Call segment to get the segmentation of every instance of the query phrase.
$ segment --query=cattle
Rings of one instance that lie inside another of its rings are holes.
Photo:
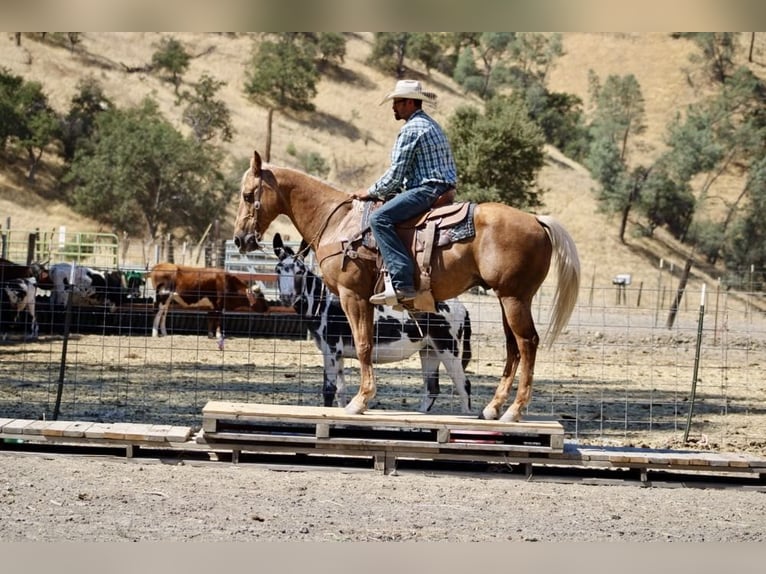
[[[139,292],[136,287],[129,288],[123,272],[119,270],[101,271],[89,267],[70,263],[63,262],[53,264],[47,270],[42,264],[33,264],[31,268],[38,282],[38,289],[50,291],[51,295],[50,301],[52,306],[57,307],[66,306],[71,292],[73,298],[72,303],[77,306],[105,306],[113,310],[118,306],[125,303]]]
[[[7,303],[7,307],[15,312],[14,323],[18,320],[25,309],[31,318],[31,338],[37,338],[39,330],[35,312],[35,300],[37,291],[33,268],[28,265],[21,265],[4,258],[0,257],[0,286],[3,299],[0,303],[0,308],[5,308]]]
[[[439,367],[443,363],[461,400],[461,413],[471,413],[471,386],[465,370],[471,358],[471,325],[469,313],[458,299],[437,303],[436,313],[410,313],[385,306],[375,306],[373,362],[381,364],[403,360],[418,352],[420,356],[425,390],[419,409],[422,413],[430,411],[439,393]],[[273,249],[279,260],[276,267],[281,305],[292,305],[296,312],[309,321],[308,328],[317,347],[323,356],[324,372],[322,391],[324,406],[332,406],[336,398],[339,406],[346,406],[343,358],[357,358],[350,327],[338,297],[329,291],[320,278],[309,270],[302,256],[306,249],[302,246],[297,256],[289,246],[284,245],[279,234],[274,234]]]
[[[51,295],[50,301],[53,306],[67,306],[70,290],[73,296],[73,303],[83,304],[95,304],[97,300],[97,292],[98,286],[105,286],[105,280],[102,274],[87,267],[69,263],[56,263],[47,268],[39,264],[33,264],[33,270],[38,282],[38,289],[50,291]]]
[[[0,284],[5,283],[5,281],[22,278],[28,278],[34,276],[31,266],[18,264],[7,259],[0,257]]]
[[[3,281],[2,286],[4,294],[15,313],[14,322],[18,322],[22,312],[26,310],[31,319],[31,331],[29,336],[33,339],[38,339],[39,329],[36,317],[35,306],[37,289],[36,288],[36,280],[32,277],[21,277]]]
[[[156,294],[156,301],[158,309],[153,322],[152,337],[167,335],[166,326],[166,318],[170,306],[175,304],[185,308],[208,309],[208,338],[218,338],[220,344],[223,339],[221,323],[221,314],[225,311],[245,311],[264,312],[268,311],[268,305],[263,294],[248,287],[247,283],[235,275],[216,268],[204,268],[178,265],[171,263],[159,263],[150,270],[149,277]]]

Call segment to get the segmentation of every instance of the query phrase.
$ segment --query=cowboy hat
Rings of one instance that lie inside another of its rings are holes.
[[[396,84],[394,90],[385,96],[381,103],[382,104],[389,100],[397,98],[402,99],[409,99],[426,100],[433,103],[436,99],[436,93],[423,91],[420,82],[416,80],[399,80]]]

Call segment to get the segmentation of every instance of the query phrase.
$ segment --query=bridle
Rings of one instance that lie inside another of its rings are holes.
[[[253,232],[252,232],[257,244],[263,237],[257,228],[257,212],[261,206],[261,197],[262,197],[264,188],[263,183],[263,177],[259,175],[259,182],[256,191],[254,192],[252,201],[248,206],[248,216],[254,221]]]
[[[257,213],[261,206],[261,198],[264,192],[263,178],[262,174],[259,178],[258,186],[253,195],[252,203],[248,205],[248,215],[254,222],[252,233],[256,242],[260,242],[262,236],[257,227]],[[354,197],[348,197],[335,206],[313,238],[309,241],[307,246],[304,251],[307,252],[311,245],[319,245],[319,240],[324,232],[327,228],[333,215],[344,205],[352,202]]]

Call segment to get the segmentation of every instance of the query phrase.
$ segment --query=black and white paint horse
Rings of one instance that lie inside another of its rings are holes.
[[[373,363],[389,363],[403,360],[418,352],[420,356],[425,392],[420,405],[420,412],[427,412],[432,408],[439,393],[439,366],[443,364],[461,400],[461,413],[471,413],[470,384],[465,371],[471,356],[471,325],[469,313],[460,301],[452,299],[437,304],[437,313],[409,313],[382,306],[375,306]],[[338,298],[326,288],[320,277],[311,272],[303,258],[307,250],[303,243],[297,255],[290,246],[284,245],[280,235],[275,234],[272,247],[279,260],[276,266],[280,303],[294,308],[298,314],[309,320],[309,330],[324,359],[324,375],[322,391],[325,406],[332,406],[337,395],[338,406],[346,406],[344,370],[344,358],[357,358],[351,329]]]

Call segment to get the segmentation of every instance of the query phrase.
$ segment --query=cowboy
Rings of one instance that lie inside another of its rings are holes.
[[[414,264],[407,250],[397,235],[395,226],[429,209],[441,195],[455,187],[457,179],[457,170],[448,140],[439,124],[422,110],[423,100],[435,104],[436,94],[423,91],[421,84],[415,80],[400,80],[381,103],[391,100],[395,119],[406,121],[399,133],[391,153],[391,165],[381,177],[366,190],[353,194],[357,200],[381,200],[385,203],[370,216],[370,225],[399,302],[404,304],[413,302],[417,293],[414,287]],[[385,304],[386,294],[382,292],[371,296],[370,303]]]

